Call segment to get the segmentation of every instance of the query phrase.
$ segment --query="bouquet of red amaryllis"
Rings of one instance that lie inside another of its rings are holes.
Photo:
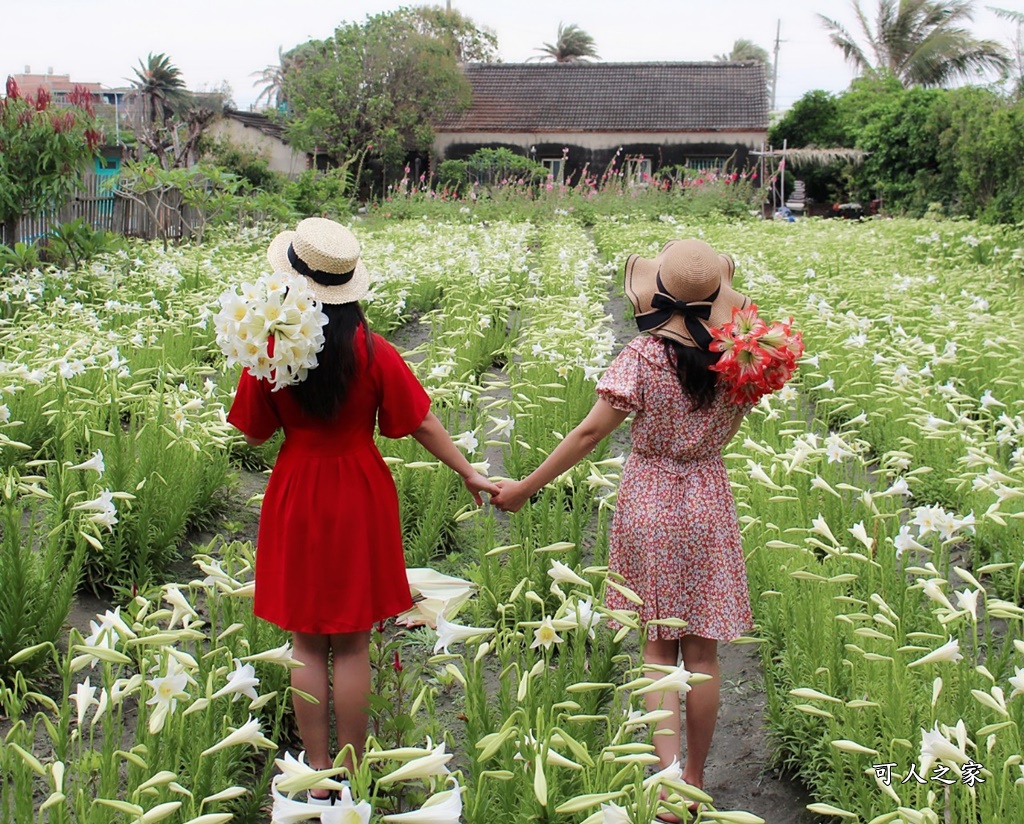
[[[710,351],[721,353],[721,358],[709,369],[721,373],[729,391],[729,399],[735,404],[754,404],[764,395],[780,390],[797,369],[797,361],[805,349],[801,333],[792,329],[792,319],[769,324],[759,317],[757,304],[752,304],[745,309],[733,308],[731,321],[709,330],[713,339],[709,346]]]

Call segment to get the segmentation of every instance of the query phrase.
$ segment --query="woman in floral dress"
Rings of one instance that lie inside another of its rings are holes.
[[[521,481],[499,482],[500,492],[491,502],[508,511],[516,511],[539,489],[582,459],[633,412],[632,450],[624,468],[611,535],[610,566],[643,599],[638,614],[647,627],[644,662],[675,667],[682,661],[687,670],[711,676],[687,692],[685,710],[687,751],[682,778],[691,785],[702,787],[704,769],[717,718],[720,682],[717,643],[741,636],[752,622],[736,509],[720,451],[738,430],[749,407],[732,404],[710,367],[719,357],[708,349],[712,339],[707,329],[729,321],[733,307],[744,308],[750,301],[731,287],[734,262],[698,239],[668,242],[655,259],[630,256],[625,267],[625,290],[633,305],[640,334],[625,346],[596,386],[598,399],[591,411],[536,470]],[[679,758],[681,719],[679,693],[647,694],[648,709],[671,709],[673,715],[658,726],[670,732],[653,738],[663,768]],[[613,609],[633,608],[620,593],[609,587],[606,604]],[[667,617],[687,622],[684,629],[646,622]],[[660,820],[670,822],[679,819],[664,811]]]

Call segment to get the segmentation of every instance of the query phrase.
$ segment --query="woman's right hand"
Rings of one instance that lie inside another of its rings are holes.
[[[500,492],[499,487],[484,476],[477,472],[471,474],[463,477],[463,482],[467,489],[472,495],[477,505],[482,505],[483,501],[480,493],[485,492],[490,496],[492,501]]]

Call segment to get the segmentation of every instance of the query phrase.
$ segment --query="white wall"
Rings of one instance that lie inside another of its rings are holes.
[[[268,161],[269,168],[273,171],[280,172],[292,177],[297,176],[308,168],[307,154],[296,151],[280,140],[265,134],[260,130],[228,117],[222,117],[207,131],[210,135],[239,147],[254,151]]]

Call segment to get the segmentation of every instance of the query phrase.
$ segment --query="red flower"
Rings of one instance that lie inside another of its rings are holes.
[[[13,100],[19,99],[20,95],[17,83],[12,76],[8,75],[6,82],[6,97]]]
[[[804,348],[801,334],[792,330],[792,318],[769,325],[758,316],[756,304],[752,304],[745,309],[733,308],[731,321],[718,328],[710,330],[713,339],[709,347],[711,351],[722,353],[718,362],[709,368],[721,374],[732,402],[739,404],[753,404],[764,395],[780,389],[792,376]]]
[[[50,94],[48,89],[44,87],[38,87],[36,95],[36,99],[34,104],[37,111],[42,111],[46,110],[50,102]]]

